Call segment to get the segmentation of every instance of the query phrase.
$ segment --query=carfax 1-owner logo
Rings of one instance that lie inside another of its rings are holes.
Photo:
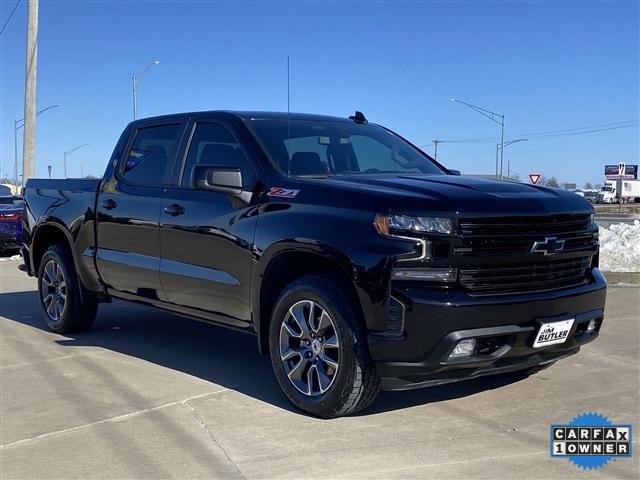
[[[630,424],[614,424],[604,416],[598,413],[582,413],[567,424],[561,425],[550,425],[550,440],[551,456],[555,458],[567,458],[577,466],[586,469],[600,468],[607,464],[611,459],[619,457],[632,457],[632,429]]]

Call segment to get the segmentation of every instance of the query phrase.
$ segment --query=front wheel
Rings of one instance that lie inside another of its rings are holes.
[[[269,337],[271,362],[277,379],[284,393],[295,406],[304,411],[323,418],[330,418],[352,414],[367,407],[376,397],[380,389],[379,379],[368,353],[364,331],[355,303],[340,286],[339,279],[326,275],[313,275],[300,278],[289,285],[280,296],[274,309],[270,325]]]
[[[58,333],[69,333],[91,329],[97,313],[97,302],[94,295],[84,289],[75,270],[75,266],[70,254],[66,249],[59,245],[55,245],[48,248],[41,260],[38,272],[39,296],[40,303],[47,326],[52,330]]]

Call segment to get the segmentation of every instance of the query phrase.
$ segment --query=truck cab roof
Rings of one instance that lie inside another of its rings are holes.
[[[294,120],[322,121],[342,122],[347,123],[353,122],[349,118],[317,114],[277,112],[269,111],[247,111],[225,110],[211,110],[209,111],[199,111],[178,113],[138,119],[132,122],[131,125],[157,121],[164,121],[174,119],[181,119],[195,117],[220,116],[231,116],[245,120],[268,119],[281,120],[285,120],[289,119]]]

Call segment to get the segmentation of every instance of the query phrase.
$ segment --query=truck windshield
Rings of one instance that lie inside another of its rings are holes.
[[[398,136],[379,126],[352,122],[304,120],[296,119],[254,119],[248,122],[267,152],[274,167],[283,173],[298,176],[326,177],[332,175],[394,173],[417,173],[437,175],[447,174],[441,167],[433,162],[424,154]]]
[[[603,191],[607,192],[612,191],[612,187],[610,186],[603,186],[601,189],[601,191]]]

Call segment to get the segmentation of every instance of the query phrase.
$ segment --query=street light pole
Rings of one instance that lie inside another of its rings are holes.
[[[135,120],[137,117],[137,109],[136,88],[136,75],[132,75],[132,87],[133,107],[133,119]]]
[[[64,153],[64,179],[68,178],[67,175],[67,156],[83,147],[89,146],[89,144],[83,144],[65,152]]]
[[[132,86],[133,108],[133,119],[135,120],[137,117],[137,85],[138,81],[142,79],[152,67],[161,63],[157,60],[155,60],[139,73],[132,76]]]
[[[17,138],[19,129],[24,127],[24,119],[14,120],[14,184],[17,189],[19,177],[18,179],[18,140]],[[46,111],[60,106],[56,104],[57,105],[52,105],[37,112],[36,112],[35,116],[36,118]],[[22,125],[18,125],[22,122]]]
[[[500,180],[503,180],[503,165],[504,143],[504,115],[502,115],[501,118],[501,139],[500,160]]]
[[[17,141],[18,134],[18,124],[20,120],[14,120],[14,185],[17,190],[18,186],[18,144],[17,146],[18,140]]]
[[[468,107],[482,115],[501,126],[501,139],[500,146],[501,144],[500,159],[500,179],[502,179],[503,152],[504,146],[504,132],[505,116],[503,115],[468,103],[454,98],[450,98],[449,100],[455,103],[459,103]],[[496,165],[497,163],[497,153],[496,155]],[[496,167],[496,171],[497,173],[497,165]],[[498,177],[496,172],[496,178]]]

